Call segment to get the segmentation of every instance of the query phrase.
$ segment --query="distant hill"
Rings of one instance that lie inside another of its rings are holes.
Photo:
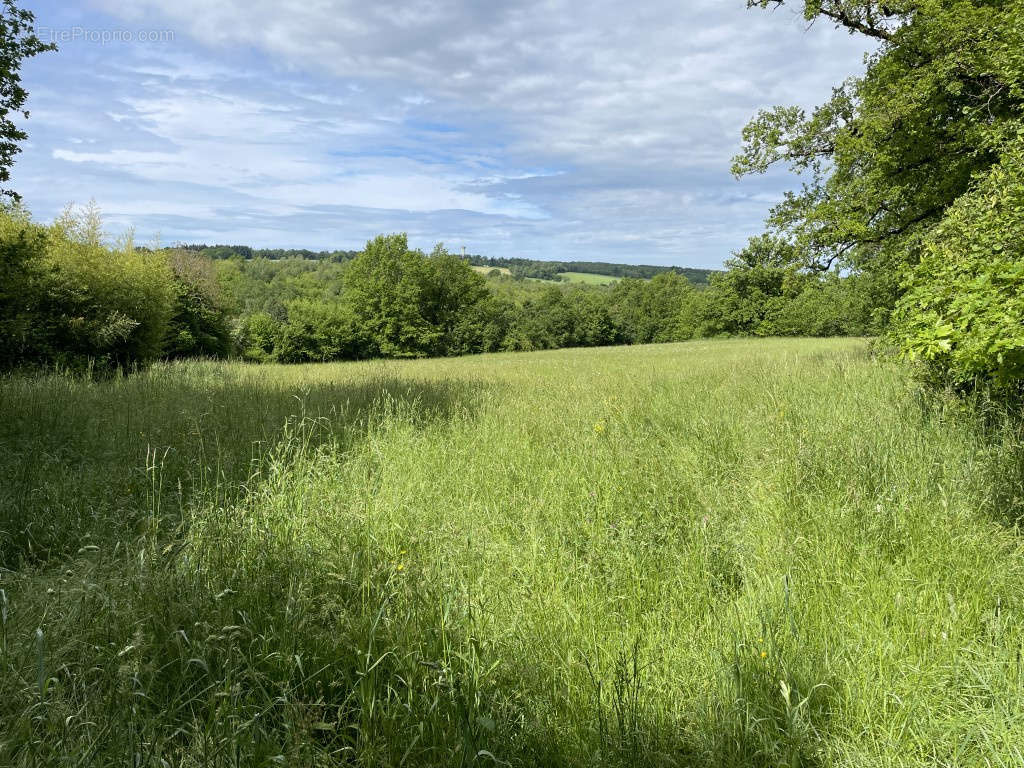
[[[579,275],[595,275],[618,279],[628,278],[650,279],[660,273],[673,272],[683,275],[694,285],[706,286],[715,270],[668,266],[638,265],[598,262],[570,261],[552,261],[467,255],[466,260],[479,271],[498,269],[515,277],[559,281],[603,283],[612,281],[580,279]],[[187,250],[200,252],[212,259],[244,258],[295,259],[321,260],[343,262],[355,257],[360,251],[347,250],[315,251],[304,249],[257,249],[243,245],[222,245],[188,244],[181,247]]]
[[[506,269],[514,276],[558,281],[567,279],[562,273],[601,275],[614,278],[650,279],[660,273],[673,272],[683,275],[694,285],[707,285],[710,277],[716,270],[666,266],[620,264],[616,263],[571,261],[549,261],[514,258],[501,258],[467,254],[466,259],[472,266]]]
[[[302,259],[341,262],[351,259],[358,255],[359,251],[340,250],[328,251],[314,251],[306,249],[255,249],[249,246],[241,245],[225,245],[185,244],[177,247],[190,251],[200,252],[209,258],[217,260],[235,258],[251,259],[256,258],[265,258],[274,260],[283,259]]]

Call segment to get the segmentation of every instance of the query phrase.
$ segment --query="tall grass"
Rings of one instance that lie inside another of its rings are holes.
[[[0,548],[4,617],[0,646],[0,765],[420,765],[949,766],[1021,764],[1023,556],[1016,521],[1024,496],[1021,436],[1014,422],[919,398],[899,368],[873,359],[862,341],[761,340],[490,356],[452,360],[281,368],[199,363],[162,366],[137,376],[106,382],[8,379],[0,383]]]

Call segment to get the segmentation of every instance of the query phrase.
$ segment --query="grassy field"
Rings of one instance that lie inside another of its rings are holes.
[[[470,267],[475,271],[486,276],[490,274],[492,271],[496,271],[505,276],[511,276],[511,272],[508,268],[502,267],[476,266]]]
[[[591,273],[577,272],[563,272],[559,275],[567,281],[575,283],[581,283],[593,285],[609,285],[618,282],[619,278],[610,276]]]
[[[618,282],[619,278],[609,276],[590,273],[574,272],[559,273],[562,278],[571,283],[579,283],[593,285],[610,285]],[[473,266],[472,269],[477,272],[486,276],[492,271],[496,270],[501,274],[505,276],[511,276],[511,271],[507,268],[501,268],[482,266]],[[543,280],[535,278],[527,278],[539,282],[545,282],[554,284],[557,281],[549,280]]]
[[[422,361],[287,367],[205,363],[162,365],[136,376],[98,383],[59,379],[0,379],[0,766],[644,765],[651,766],[1020,766],[1024,760],[1024,552],[1015,522],[1022,506],[1022,436],[1013,422],[921,400],[900,367],[874,358],[862,340],[740,340]]]

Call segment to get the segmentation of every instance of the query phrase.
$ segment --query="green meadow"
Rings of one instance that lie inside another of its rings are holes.
[[[10,376],[0,379],[0,766],[1019,766],[1024,761],[1023,552],[1016,523],[1024,498],[1021,428],[993,408],[923,398],[902,368],[859,339],[714,341],[425,360],[286,366],[204,362],[160,364],[135,375],[98,381]]]
[[[472,270],[478,273],[486,276],[493,272],[497,272],[503,276],[511,277],[512,273],[507,267],[474,266],[470,266]]]
[[[562,278],[572,283],[579,283],[591,285],[611,285],[619,281],[620,279],[612,276],[581,272],[574,272],[570,271],[558,273]]]

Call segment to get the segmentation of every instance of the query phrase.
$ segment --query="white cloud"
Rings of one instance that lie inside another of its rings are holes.
[[[498,253],[717,265],[753,231],[787,180],[778,174],[737,184],[728,175],[729,158],[738,147],[740,127],[758,108],[777,103],[814,103],[860,64],[860,42],[821,25],[807,33],[801,18],[789,12],[745,11],[743,0],[649,0],[645,2],[538,0],[486,4],[463,0],[227,0],[93,0],[92,7],[116,24],[175,31],[173,45],[67,47],[58,54],[33,60],[32,146],[15,170],[28,202],[47,210],[89,186],[121,215],[136,215],[139,228],[231,234],[259,245],[259,236],[307,247],[356,245],[368,226],[409,230],[429,239],[475,238],[470,250]],[[70,7],[46,0],[36,16],[47,26],[59,27]]]

